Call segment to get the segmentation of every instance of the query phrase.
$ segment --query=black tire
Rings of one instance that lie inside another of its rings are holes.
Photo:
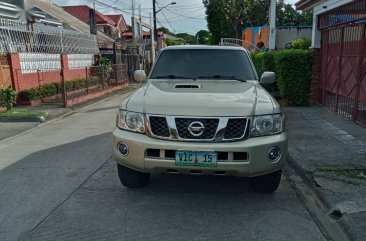
[[[137,171],[126,167],[119,164],[117,164],[118,173],[120,181],[125,187],[132,188],[138,188],[143,187],[147,185],[150,179],[150,174]]]
[[[251,178],[251,185],[253,189],[257,192],[267,193],[271,193],[277,190],[281,180],[281,176],[282,170],[281,170],[268,174]]]

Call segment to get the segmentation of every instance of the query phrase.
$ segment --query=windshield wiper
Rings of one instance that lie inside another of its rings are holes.
[[[199,76],[198,79],[223,79],[236,80],[242,82],[247,82],[246,80],[238,78],[235,76],[231,76],[217,75],[214,75],[210,76]]]
[[[186,76],[182,76],[171,74],[172,75],[167,75],[157,76],[154,78],[159,79],[190,79],[195,80],[195,78]]]

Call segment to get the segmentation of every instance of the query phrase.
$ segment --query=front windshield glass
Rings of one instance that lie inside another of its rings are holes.
[[[206,79],[227,79],[250,80],[256,79],[254,72],[247,55],[243,50],[233,50],[229,49],[225,50],[213,49],[181,49],[179,50],[167,50],[162,52],[151,75],[150,79],[169,78],[186,78],[199,79],[197,78]]]

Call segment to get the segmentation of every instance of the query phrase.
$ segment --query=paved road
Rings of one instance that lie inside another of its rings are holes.
[[[270,195],[254,193],[250,190],[247,179],[222,177],[176,176],[162,175],[154,176],[150,185],[143,189],[129,190],[121,186],[117,177],[115,164],[111,159],[111,131],[114,125],[116,108],[125,95],[114,97],[73,115],[49,123],[4,143],[0,143],[0,240],[99,240],[325,240],[319,230],[285,177],[277,193]]]

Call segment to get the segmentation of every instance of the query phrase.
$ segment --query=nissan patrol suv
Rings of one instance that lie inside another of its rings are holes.
[[[162,50],[148,78],[142,70],[135,71],[135,79],[146,80],[145,84],[123,101],[117,115],[117,125],[113,132],[113,150],[121,183],[128,188],[144,187],[148,182],[152,173],[175,173],[199,175],[211,175],[249,177],[254,190],[261,192],[273,192],[278,188],[287,152],[287,136],[284,130],[284,116],[277,102],[260,84],[273,84],[276,80],[274,72],[264,72],[259,81],[249,54],[244,48],[221,46],[181,46],[166,48]]]

